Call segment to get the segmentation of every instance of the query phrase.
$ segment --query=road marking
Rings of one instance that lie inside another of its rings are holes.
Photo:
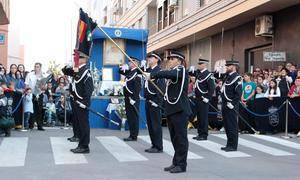
[[[25,164],[25,160],[28,144],[28,137],[12,137],[8,138],[5,138],[3,139],[1,144],[0,145],[0,167],[13,167],[24,166]]]
[[[173,146],[171,142],[164,139],[163,140],[163,151],[167,154],[173,156],[175,152],[174,153],[174,149]],[[188,151],[188,155],[187,159],[202,159],[204,158],[192,152]],[[140,139],[148,143],[149,144],[151,144],[150,136],[139,136]]]
[[[239,144],[246,147],[257,150],[257,151],[261,151],[261,152],[275,156],[283,156],[294,155],[294,154],[278,149],[274,148],[258,143],[241,138],[239,138]],[[227,139],[226,135],[224,134],[216,134],[212,135],[223,139]]]
[[[210,140],[202,141],[198,141],[193,139],[194,135],[188,135],[188,138],[190,142],[196,145],[201,146],[201,147],[218,154],[228,158],[243,157],[251,157],[251,155],[238,151],[230,152],[226,152],[221,150],[222,145],[211,141]]]
[[[88,162],[83,154],[75,154],[70,151],[70,149],[76,148],[77,144],[78,143],[72,143],[68,141],[66,137],[50,137],[51,145],[53,153],[55,164],[59,165],[64,164],[84,164]]]
[[[104,136],[100,137],[95,137],[119,162],[123,162],[142,161],[147,161],[148,159],[137,152],[131,147],[125,143],[125,142],[114,136]]]
[[[300,144],[286,140],[285,140],[278,138],[270,136],[262,135],[250,135],[253,137],[267,141],[278,144],[288,147],[296,149],[300,149]]]

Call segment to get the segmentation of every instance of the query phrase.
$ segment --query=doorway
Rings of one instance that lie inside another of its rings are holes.
[[[277,66],[282,64],[282,62],[265,62],[263,59],[263,52],[268,51],[272,51],[272,43],[261,46],[252,48],[250,48],[245,50],[245,72],[249,72],[253,73],[253,71],[255,68],[266,69],[276,69]]]

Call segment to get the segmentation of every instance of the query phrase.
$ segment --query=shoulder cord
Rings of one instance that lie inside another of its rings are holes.
[[[132,80],[136,77],[137,73],[136,71],[132,77],[128,79],[126,77],[126,80],[125,87],[130,94],[133,94],[133,92],[128,88],[127,83],[128,82]]]
[[[185,69],[183,66],[183,71],[182,82],[180,92],[178,96],[176,101],[175,102],[171,102],[169,99],[168,94],[168,86],[173,82],[168,81],[166,88],[166,92],[164,98],[168,103],[172,105],[177,104],[177,102],[178,102],[183,91],[183,88],[185,80]],[[178,82],[178,71],[177,74],[177,78],[176,82]],[[177,69],[179,72],[179,67],[181,66],[178,66]]]
[[[74,80],[76,84],[80,82],[85,76],[88,72],[89,70],[90,69],[86,69],[85,72],[84,72],[79,80],[75,80],[74,78]]]
[[[241,79],[241,76],[237,76],[232,82],[228,84],[226,82],[224,85],[224,93],[223,93],[225,97],[228,101],[232,101],[232,99],[228,98],[227,93],[226,95],[226,90],[225,86],[231,85],[236,82],[240,77]],[[235,88],[236,88],[236,87],[235,86]]]
[[[208,76],[200,81],[197,79],[195,85],[198,90],[203,94],[209,93],[207,92],[209,91],[205,91],[205,92],[201,90],[201,89],[198,84],[199,83],[201,83],[208,79],[210,76],[211,78],[212,73],[209,73]]]
[[[152,92],[149,88],[149,83],[146,79],[145,83],[145,87],[147,90],[151,95],[155,95],[157,93]]]

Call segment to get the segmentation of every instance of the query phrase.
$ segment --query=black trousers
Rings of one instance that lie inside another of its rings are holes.
[[[175,151],[175,153],[173,159],[173,165],[178,166],[185,168],[187,165],[188,144],[187,131],[188,117],[184,112],[180,112],[171,115],[167,117],[168,122],[168,126],[170,134],[172,144]]]
[[[43,126],[44,115],[43,111],[43,107],[37,106],[35,106],[34,111],[33,117],[32,115],[30,118],[29,123],[29,127],[30,129],[34,128],[34,123],[36,120],[37,126],[38,128],[42,128]]]
[[[209,104],[202,101],[202,99],[197,99],[197,112],[198,128],[198,135],[202,137],[207,137],[208,135],[208,118]]]
[[[79,126],[75,111],[75,106],[76,106],[75,102],[71,99],[70,102],[71,100],[71,105],[72,111],[71,120],[73,132],[73,136],[77,138],[79,138]]]
[[[127,118],[129,127],[130,135],[130,137],[136,138],[138,136],[139,132],[139,116],[138,118],[139,110],[139,101],[136,101],[134,105],[134,106],[130,104],[130,100],[127,96],[125,99],[125,102],[126,114]]]
[[[159,107],[155,107],[151,105],[151,103],[147,101],[145,105],[147,122],[148,129],[151,141],[152,142],[152,146],[160,150],[162,150],[163,149],[162,134],[161,117],[162,119],[161,111]]]
[[[78,147],[87,148],[89,147],[90,139],[90,132],[89,117],[88,119],[89,114],[88,110],[84,109],[80,107],[76,104],[74,107],[74,111],[73,112],[75,117],[74,119],[77,124],[79,141]]]
[[[235,110],[233,110],[228,108],[226,104],[223,104],[222,107],[222,111],[224,126],[227,138],[227,142],[226,147],[237,148],[238,146],[238,124],[237,115],[235,111],[236,110],[238,112],[238,105],[234,105],[235,107]]]

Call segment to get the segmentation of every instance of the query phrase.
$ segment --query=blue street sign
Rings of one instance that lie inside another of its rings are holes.
[[[5,34],[1,34],[0,32],[0,44],[5,44]]]

